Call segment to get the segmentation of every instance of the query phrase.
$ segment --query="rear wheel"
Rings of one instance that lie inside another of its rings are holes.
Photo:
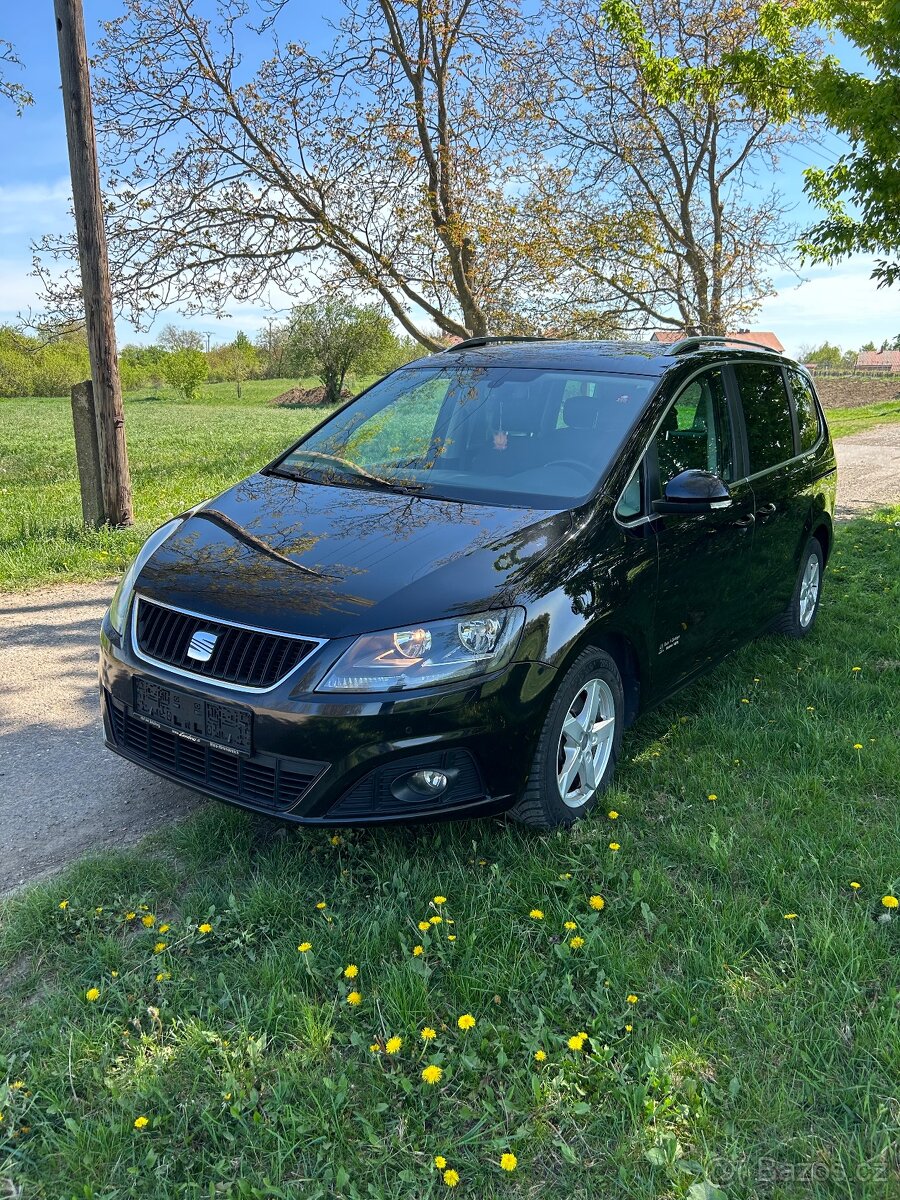
[[[537,828],[548,829],[571,824],[591,810],[600,795],[610,784],[621,745],[624,708],[624,695],[621,677],[613,658],[603,651],[592,648],[582,653],[561,681],[543,726],[525,790],[511,813],[517,820]]]
[[[772,626],[772,632],[795,638],[805,637],[811,631],[817,615],[821,598],[824,558],[821,543],[815,538],[810,538],[801,558],[801,566],[790,602],[785,610]]]

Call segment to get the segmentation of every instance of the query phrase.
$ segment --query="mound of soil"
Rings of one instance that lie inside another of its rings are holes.
[[[324,387],[307,388],[296,386],[274,398],[270,403],[275,406],[284,407],[311,407],[323,405],[325,401],[325,391]],[[341,399],[349,399],[351,394],[348,390],[344,389],[341,394]]]

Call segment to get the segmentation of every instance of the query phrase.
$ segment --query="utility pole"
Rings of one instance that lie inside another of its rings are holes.
[[[205,332],[201,335],[206,338],[206,349],[207,355],[210,351],[210,342],[212,334],[209,332]]]
[[[117,527],[133,523],[131,485],[125,436],[124,415],[115,338],[106,240],[89,78],[89,68],[81,0],[54,0],[61,78],[86,323],[96,417],[101,481],[105,521]]]

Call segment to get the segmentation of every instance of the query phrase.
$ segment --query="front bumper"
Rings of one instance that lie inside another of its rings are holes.
[[[509,808],[524,788],[537,740],[552,695],[553,669],[540,663],[516,662],[492,678],[407,695],[327,696],[304,690],[321,671],[311,659],[310,670],[263,695],[222,688],[214,680],[188,678],[142,661],[104,624],[101,636],[100,687],[106,743],[113,751],[167,778],[221,800],[296,823],[328,825],[378,824],[491,814]],[[134,711],[135,678],[150,680],[216,703],[238,705],[253,712],[253,753],[244,757],[147,721]],[[429,766],[442,768],[452,781],[441,798],[425,800],[398,799],[391,785],[411,771]]]

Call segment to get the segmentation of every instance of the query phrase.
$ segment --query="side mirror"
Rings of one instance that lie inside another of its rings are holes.
[[[713,473],[701,470],[686,470],[672,478],[666,485],[664,491],[664,498],[653,501],[652,506],[654,512],[658,514],[700,514],[726,508],[732,504],[732,499],[727,485]]]

